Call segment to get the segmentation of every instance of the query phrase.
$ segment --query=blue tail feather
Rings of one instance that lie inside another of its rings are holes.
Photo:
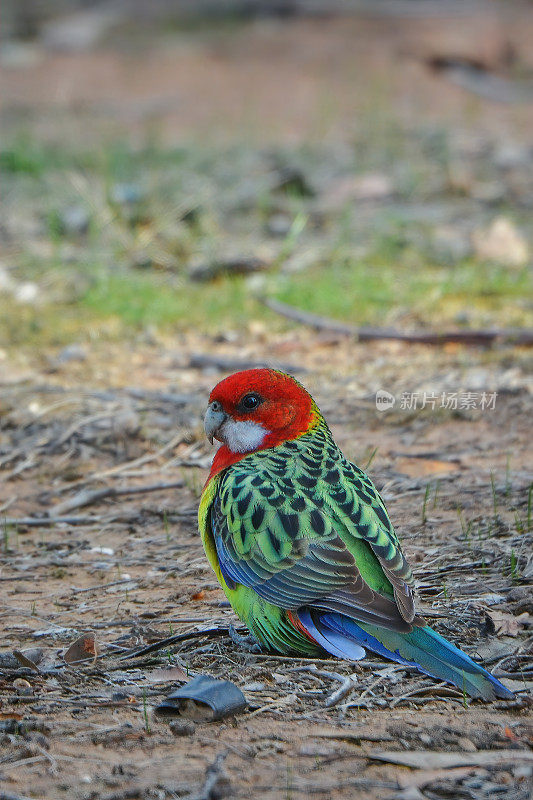
[[[333,626],[326,625],[318,627],[315,625],[311,614],[308,609],[304,608],[298,612],[299,619],[318,644],[331,654],[341,658],[347,658],[354,661],[365,657],[366,653],[364,649],[355,637],[348,637],[343,630],[338,630]]]
[[[363,646],[376,653],[406,666],[413,667],[433,677],[453,684],[473,697],[491,700],[498,698],[511,699],[515,696],[498,680],[464,653],[428,626],[421,628],[415,627],[410,633],[399,633],[365,623],[359,623],[341,614],[334,612],[311,612],[307,609],[301,609],[298,614],[302,622],[312,635],[320,638],[320,645],[337,656],[343,652],[344,657],[354,660],[354,653],[358,653]],[[363,657],[357,654],[355,659]]]

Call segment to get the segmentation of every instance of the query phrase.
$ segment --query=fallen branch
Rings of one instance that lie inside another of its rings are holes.
[[[111,486],[96,490],[82,490],[73,497],[63,502],[56,505],[49,513],[49,517],[57,517],[76,509],[97,503],[104,499],[130,495],[141,494],[181,487],[184,485],[182,480],[169,483],[158,483],[147,486],[133,487],[124,487],[122,488]]]
[[[163,648],[191,639],[201,637],[214,638],[220,636],[229,636],[229,626],[227,627],[218,627],[186,632],[181,634],[176,634],[149,645],[143,648],[131,651],[120,657],[120,661],[128,660],[155,652]],[[248,631],[243,627],[239,627],[237,632]]]
[[[518,764],[522,762],[533,763],[533,752],[518,750],[481,750],[474,753],[423,751],[412,750],[408,752],[394,751],[378,751],[367,753],[366,757],[372,760],[408,767],[414,769],[448,769],[466,766],[478,767],[495,766],[503,764]]]
[[[261,303],[271,310],[291,320],[305,324],[318,330],[326,331],[348,336],[358,336],[358,329],[354,326],[304,311],[279,301],[269,298],[259,298]]]
[[[488,329],[448,331],[441,333],[430,332],[406,333],[393,329],[366,327],[358,327],[299,309],[279,301],[269,298],[261,298],[261,302],[272,311],[294,321],[307,325],[321,331],[354,337],[361,342],[370,341],[391,340],[422,344],[439,345],[450,343],[491,346],[497,341],[524,346],[533,346],[533,330],[527,329]]]

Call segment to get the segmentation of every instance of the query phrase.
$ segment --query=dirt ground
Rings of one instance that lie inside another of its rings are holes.
[[[2,460],[5,473],[3,515],[10,519],[35,518],[15,525],[5,521],[1,571],[3,651],[32,648],[38,671],[14,664],[2,671],[0,716],[6,731],[15,719],[29,727],[26,735],[4,735],[0,770],[5,795],[56,798],[204,797],[235,796],[296,797],[307,792],[318,798],[363,797],[527,797],[531,732],[527,689],[530,685],[531,565],[529,438],[530,395],[522,386],[498,392],[494,410],[377,412],[373,397],[362,389],[377,362],[391,392],[400,397],[403,383],[393,376],[396,362],[407,354],[404,346],[368,345],[292,333],[265,345],[185,339],[176,348],[137,346],[126,366],[122,348],[106,348],[105,370],[98,347],[82,364],[28,365],[3,384]],[[188,367],[191,354],[207,351],[215,361],[239,351],[242,359],[271,362],[289,351],[320,404],[345,452],[364,466],[374,448],[379,448],[369,470],[383,493],[420,583],[420,607],[435,626],[500,675],[517,693],[516,701],[485,704],[465,700],[462,693],[370,656],[355,666],[332,659],[316,662],[249,653],[237,647],[225,632],[229,623],[237,623],[208,567],[196,529],[195,511],[211,452],[201,430],[201,415],[209,389],[228,369]],[[244,713],[222,722],[197,722],[179,738],[152,710],[185,674],[204,674],[230,679],[243,689],[249,705]],[[222,630],[215,640],[198,636],[170,649],[124,662],[120,655],[167,636],[215,626]],[[88,666],[68,667],[61,658],[66,646],[85,633],[94,632],[100,656]],[[408,348],[414,373],[449,374],[458,356]],[[330,709],[326,700],[339,685],[330,672],[356,676],[354,688]],[[380,760],[420,752],[420,768],[395,767]],[[210,765],[223,756],[216,789],[208,791]],[[124,491],[123,496],[97,499],[102,487]],[[442,753],[455,754],[457,761],[443,769],[437,760]],[[143,495],[129,494],[136,487],[169,486]],[[354,370],[334,377],[335,370],[351,359]],[[316,366],[328,359],[328,371]]]
[[[217,334],[138,329],[121,339],[88,332],[81,348],[4,344],[0,350],[0,631],[0,800],[84,800],[262,798],[274,800],[362,798],[423,800],[496,798],[528,800],[533,772],[531,706],[533,679],[532,618],[531,350],[524,347],[466,348],[453,344],[437,348],[393,342],[368,343],[291,324],[271,330],[260,320]],[[484,704],[422,675],[370,656],[355,665],[334,659],[306,660],[249,652],[229,637],[228,626],[238,624],[205,560],[196,526],[197,502],[213,455],[201,423],[210,388],[230,371],[262,363],[291,370],[313,393],[345,454],[367,470],[384,497],[419,583],[419,608],[437,630],[454,641],[516,691],[516,700]],[[423,60],[430,54],[472,55],[495,72],[505,71],[507,44],[512,39],[525,70],[530,69],[532,18],[519,3],[501,25],[499,12],[455,19],[333,19],[255,22],[227,35],[164,35],[155,46],[124,32],[111,47],[76,54],[49,52],[38,43],[18,49],[3,77],[2,104],[5,130],[11,134],[23,121],[40,141],[107,141],[118,134],[141,141],[155,124],[160,135],[173,144],[186,137],[235,141],[236,131],[259,143],[347,140],[370,120],[390,120],[379,108],[393,106],[395,119],[437,121],[517,143],[530,141],[533,106],[485,103],[436,75]],[[153,711],[169,692],[199,673],[230,680],[242,689],[248,703],[244,712],[216,723],[198,719],[173,728]],[[95,636],[97,658],[83,666],[65,663],[66,649],[81,636]],[[154,653],[120,659],[174,633],[192,636]],[[374,398],[380,388],[395,396],[394,408],[379,412]],[[529,178],[520,165],[522,214],[530,207]],[[376,108],[361,99],[371,84]],[[1,240],[2,256],[21,252]]]
[[[530,74],[533,64],[531,49],[533,18],[528,3],[465,5],[459,15],[442,12],[435,15],[329,17],[262,20],[233,28],[222,25],[203,31],[175,30],[166,35],[138,29],[110,31],[103,47],[96,51],[50,50],[38,43],[5,52],[0,105],[5,129],[20,125],[21,118],[42,140],[90,142],[126,133],[133,141],[142,142],[148,129],[170,144],[193,137],[199,142],[233,142],[237,139],[267,143],[348,141],[371,119],[373,110],[390,106],[396,119],[408,126],[423,118],[428,126],[440,121],[487,134],[513,133],[513,138],[528,141],[533,121],[533,104],[494,104],[459,89],[430,66],[431,59],[441,56],[477,64],[498,75]],[[382,125],[392,121],[385,112]]]

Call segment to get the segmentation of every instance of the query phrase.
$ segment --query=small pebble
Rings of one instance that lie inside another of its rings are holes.
[[[192,736],[195,732],[196,726],[194,722],[190,720],[186,719],[177,719],[170,722],[169,727],[171,731],[174,736]]]
[[[477,751],[477,747],[475,745],[471,740],[466,737],[459,737],[457,743],[460,748],[466,752],[473,752]]]
[[[26,303],[31,304],[37,301],[39,297],[39,288],[37,284],[33,282],[23,282],[16,285],[13,293],[16,300],[20,303]]]
[[[60,217],[60,224],[62,232],[68,235],[81,235],[86,234],[89,228],[90,218],[86,210],[80,206],[74,206],[64,210]]]
[[[288,215],[277,213],[269,217],[266,228],[269,234],[276,237],[285,237],[290,231],[292,222],[290,217]]]
[[[494,162],[498,168],[506,170],[524,168],[532,161],[532,151],[527,147],[512,143],[506,143],[497,148],[494,154]]]
[[[111,191],[111,198],[113,202],[119,205],[130,205],[138,203],[143,199],[144,193],[138,185],[127,183],[119,183],[114,185]]]
[[[56,364],[61,364],[76,361],[85,361],[87,358],[87,354],[84,348],[81,345],[73,344],[65,347],[60,351],[55,360]]]
[[[30,683],[26,679],[20,678],[16,678],[13,682],[13,686],[16,690],[17,694],[24,695],[30,695],[33,693],[33,689]]]

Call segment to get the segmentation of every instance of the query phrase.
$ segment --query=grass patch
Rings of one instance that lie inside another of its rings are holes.
[[[499,320],[503,326],[531,324],[531,312],[521,302],[531,290],[531,280],[527,270],[515,272],[492,266],[485,266],[468,259],[453,267],[445,268],[424,262],[421,256],[408,250],[400,253],[392,260],[387,256],[388,244],[384,248],[363,259],[335,258],[287,280],[276,294],[279,299],[309,311],[353,323],[383,325],[401,312],[431,327],[454,324],[457,314],[467,311],[474,325],[483,324],[485,319]]]
[[[467,261],[451,270],[423,265],[414,271],[411,258],[397,260],[394,267],[379,254],[359,260],[333,258],[300,274],[287,275],[277,269],[266,277],[267,293],[299,308],[357,325],[425,326],[432,328],[457,325],[456,315],[467,308],[471,324],[500,324],[504,327],[531,324],[531,312],[519,302],[530,292],[527,272],[510,273],[497,269],[488,270],[482,279],[478,265]],[[259,304],[245,277],[222,278],[213,283],[199,284],[191,282],[182,274],[167,274],[156,269],[140,270],[132,268],[113,269],[93,267],[87,290],[74,302],[52,303],[43,306],[15,305],[4,297],[0,302],[0,336],[13,345],[60,345],[82,336],[119,336],[151,326],[165,331],[193,329],[213,333],[228,330],[244,330],[252,319],[266,320],[272,329],[291,325]],[[53,271],[56,282],[62,267],[55,265]]]
[[[60,149],[19,136],[0,152],[0,164],[5,174],[4,191],[22,224],[36,233],[22,236],[5,261],[15,281],[33,280],[40,287],[39,301],[35,306],[16,303],[6,294],[0,294],[0,337],[14,345],[57,345],[88,335],[120,335],[149,326],[172,330],[194,329],[211,332],[246,328],[251,319],[266,319],[271,328],[291,325],[274,315],[255,300],[254,292],[270,295],[304,310],[360,325],[426,326],[434,328],[464,324],[472,327],[533,325],[533,311],[526,300],[532,290],[529,270],[512,270],[467,258],[452,266],[433,263],[424,244],[427,224],[398,219],[401,209],[417,202],[417,181],[410,181],[402,201],[396,197],[365,217],[356,202],[331,212],[315,227],[314,198],[286,196],[272,187],[273,158],[250,148],[162,147],[154,140],[135,150],[120,140],[92,152]],[[208,284],[196,284],[186,278],[189,262],[224,257],[224,253],[260,255],[266,245],[276,265],[257,279],[223,278]],[[278,161],[297,165],[312,184],[319,185],[327,153],[307,145],[292,153],[280,150]],[[435,135],[421,147],[418,171],[435,166],[435,149],[440,153],[439,169],[446,170],[447,142]],[[84,207],[90,219],[85,233],[77,234],[64,229],[61,213],[75,205]],[[270,215],[282,213],[293,221],[284,240],[269,235],[266,229]],[[316,253],[316,260],[300,273],[285,268],[288,260],[301,249]],[[119,182],[138,187],[138,200],[121,203],[114,199]],[[344,173],[362,170],[348,159]],[[365,163],[371,163],[372,142],[368,140]],[[354,158],[364,152],[354,147]]]
[[[244,327],[250,318],[258,316],[258,305],[247,290],[245,281],[238,278],[220,280],[214,284],[202,285],[177,280],[130,272],[120,275],[111,275],[95,284],[81,301],[81,305],[96,318],[116,317],[126,325],[136,328],[154,324],[163,328],[185,329],[192,326],[212,330],[222,327],[233,329]]]

